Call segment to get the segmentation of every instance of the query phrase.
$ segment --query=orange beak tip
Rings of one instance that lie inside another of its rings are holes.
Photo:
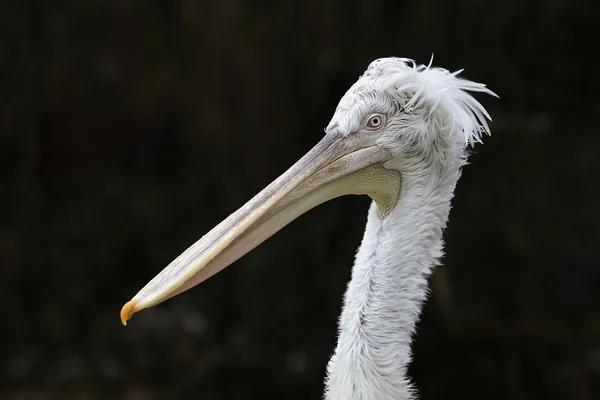
[[[136,300],[131,300],[125,304],[122,308],[120,314],[121,321],[124,326],[126,326],[128,321],[131,317],[133,315],[135,306],[136,306],[137,302]]]

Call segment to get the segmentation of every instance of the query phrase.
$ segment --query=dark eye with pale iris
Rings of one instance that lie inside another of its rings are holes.
[[[366,124],[366,127],[370,129],[377,129],[381,127],[382,125],[384,120],[382,115],[378,114],[374,114],[369,117]]]

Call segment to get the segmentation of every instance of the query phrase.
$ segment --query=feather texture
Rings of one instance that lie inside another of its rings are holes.
[[[456,71],[452,73],[446,69],[422,65],[418,65],[412,60],[405,58],[382,58],[374,61],[370,64],[365,72],[350,89],[339,105],[343,110],[353,106],[357,100],[354,95],[361,93],[385,93],[389,98],[399,102],[404,113],[409,114],[416,112],[421,107],[426,104],[430,118],[442,108],[444,112],[443,118],[449,125],[449,131],[461,136],[465,144],[473,145],[477,142],[482,143],[482,135],[491,133],[487,121],[492,119],[483,106],[468,92],[480,92],[497,97],[497,95],[483,84],[457,77],[463,70]]]
[[[328,366],[325,396],[327,400],[413,400],[417,395],[406,374],[411,357],[411,342],[427,292],[427,279],[443,254],[443,230],[447,222],[454,190],[466,160],[466,147],[482,140],[483,134],[490,134],[488,113],[468,91],[496,95],[484,85],[458,78],[459,71],[452,73],[444,69],[417,65],[410,59],[387,58],[374,61],[340,101],[326,132],[348,135],[364,135],[365,139],[387,148],[394,156],[384,166],[400,170],[402,184],[398,204],[384,220],[380,218],[374,203],[369,210],[365,233],[354,264],[339,323],[338,344]],[[386,117],[386,123],[376,137],[365,128],[365,119],[374,112]]]

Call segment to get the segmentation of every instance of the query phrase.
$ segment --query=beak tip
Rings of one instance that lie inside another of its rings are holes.
[[[135,311],[135,308],[137,304],[137,300],[131,300],[125,304],[122,308],[120,314],[121,321],[124,326],[126,326],[128,321],[131,317]]]

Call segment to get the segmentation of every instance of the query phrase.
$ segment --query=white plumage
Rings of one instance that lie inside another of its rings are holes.
[[[447,221],[454,190],[466,157],[466,144],[481,141],[482,134],[490,134],[485,118],[490,118],[485,109],[466,90],[493,94],[485,85],[461,79],[444,69],[416,66],[410,60],[390,58],[374,61],[342,99],[327,130],[338,129],[347,134],[361,130],[361,116],[376,112],[389,116],[386,127],[374,141],[392,151],[393,157],[384,164],[386,168],[399,170],[401,175],[401,191],[397,205],[385,219],[379,219],[374,203],[369,212],[365,233],[355,261],[340,320],[338,345],[328,367],[326,398],[330,400],[413,399],[413,391],[406,376],[406,370],[411,357],[410,343],[427,290],[427,278],[443,253],[442,231]]]
[[[124,322],[135,312],[159,303],[194,286],[226,267],[298,216],[320,203],[344,194],[367,194],[374,200],[369,210],[365,233],[357,254],[339,323],[338,345],[327,367],[326,400],[407,400],[416,397],[406,373],[411,357],[411,341],[427,291],[427,278],[443,254],[442,232],[447,222],[454,190],[467,156],[467,147],[481,141],[484,134],[490,133],[486,119],[491,119],[485,109],[469,92],[493,93],[482,84],[464,80],[444,69],[417,65],[409,59],[384,58],[372,62],[366,71],[341,99],[322,141],[288,171],[177,258],[123,307],[122,316]]]

